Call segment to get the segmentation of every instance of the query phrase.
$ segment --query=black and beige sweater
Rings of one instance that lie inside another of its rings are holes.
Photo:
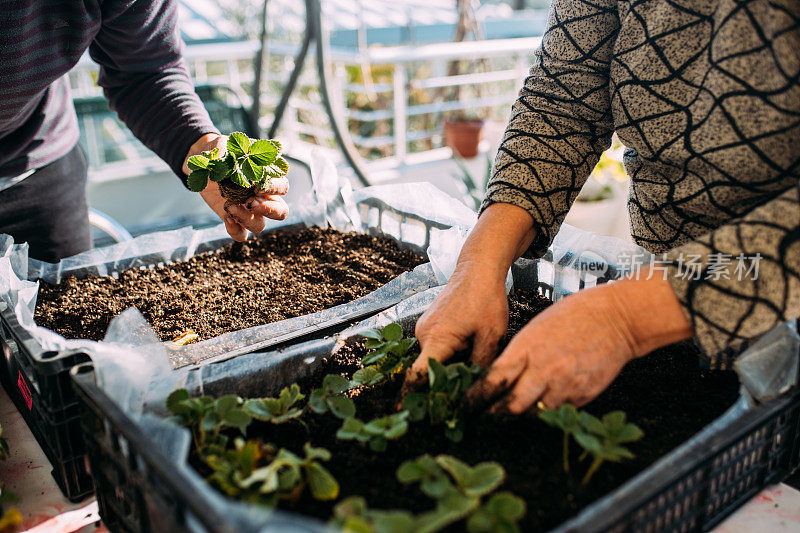
[[[625,168],[632,181],[629,203],[632,234],[640,245],[673,261],[668,277],[704,349],[711,355],[758,336],[777,323],[800,315],[800,0],[552,0],[548,26],[534,65],[513,109],[483,207],[500,201],[523,207],[533,216],[539,231],[531,250],[540,256],[551,241],[614,131],[626,147]],[[757,279],[702,275],[682,276],[680,257],[699,256],[704,274],[718,258],[743,256],[761,256]]]

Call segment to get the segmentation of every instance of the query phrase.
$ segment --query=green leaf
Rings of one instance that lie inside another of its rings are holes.
[[[417,422],[423,420],[427,413],[428,396],[423,393],[411,393],[404,398],[402,405],[403,409],[409,412],[411,420]]]
[[[374,437],[369,440],[369,446],[372,451],[381,453],[386,451],[388,445],[387,440],[383,437]]]
[[[522,499],[508,492],[500,492],[492,496],[487,503],[485,507],[492,513],[508,521],[518,521],[524,517],[526,510],[526,504]]]
[[[252,185],[248,179],[243,174],[239,169],[229,174],[228,176],[232,182],[242,188],[249,189]]]
[[[611,461],[616,462],[620,462],[624,459],[634,459],[635,455],[629,450],[627,448],[620,445],[610,445],[605,451],[604,458]]]
[[[382,335],[385,340],[390,341],[397,341],[403,338],[403,331],[400,325],[395,323],[391,323],[382,329]]]
[[[251,144],[250,139],[244,133],[238,132],[232,132],[228,138],[227,145],[227,150],[229,154],[233,154],[236,157],[240,157],[248,154]]]
[[[349,398],[342,396],[334,396],[327,398],[327,404],[333,414],[339,418],[344,419],[349,418],[354,416],[356,411],[353,401]]]
[[[327,404],[325,395],[323,389],[316,389],[312,391],[309,397],[308,405],[315,413],[322,414],[327,411]]]
[[[187,162],[188,167],[191,171],[208,169],[210,161],[209,158],[203,155],[194,155],[189,158]]]
[[[239,405],[239,397],[234,395],[227,395],[219,398],[215,401],[215,408],[220,416],[224,416],[227,412]]]
[[[278,148],[270,140],[256,140],[250,145],[249,152],[249,157],[256,165],[265,166],[273,164],[276,160],[278,153]]]
[[[440,389],[442,385],[447,382],[447,371],[443,365],[434,359],[428,359],[429,381],[429,385],[432,390],[440,390],[434,388],[438,385]]]
[[[316,462],[312,462],[306,466],[306,474],[311,494],[316,499],[322,501],[327,501],[334,500],[338,497],[340,488],[338,483],[334,477],[323,466]]]
[[[264,181],[264,168],[256,164],[249,158],[241,164],[241,171],[251,184],[257,185]]]
[[[361,337],[362,336],[368,339],[376,340],[380,341],[384,339],[383,338],[381,332],[372,328],[361,333]]]
[[[472,496],[483,496],[495,490],[505,479],[505,472],[500,464],[493,462],[484,462],[473,467],[468,480],[464,487],[466,494]]]
[[[268,398],[262,399],[249,399],[245,402],[244,407],[245,412],[255,419],[266,422],[272,421],[278,411],[275,399]]]
[[[282,157],[278,157],[272,164],[266,165],[264,167],[264,172],[266,176],[276,178],[281,177],[287,174],[289,169],[288,163]]]
[[[330,374],[323,379],[323,389],[327,395],[333,395],[340,394],[345,392],[351,388],[349,380],[343,376]]]
[[[187,185],[189,189],[193,192],[202,192],[206,187],[208,183],[209,177],[209,170],[198,169],[200,170],[193,170],[187,178]]]
[[[182,402],[189,399],[190,395],[187,389],[175,389],[168,397],[166,401],[166,406],[168,410],[174,414],[182,414],[178,411],[183,411],[183,407]]]
[[[602,447],[601,443],[598,438],[590,434],[586,433],[575,433],[573,436],[580,446],[590,453],[594,455],[600,455],[602,452]]]
[[[273,145],[276,149],[276,150],[279,154],[282,150],[282,145],[278,140],[274,139],[269,139],[268,141],[273,144]]]
[[[244,434],[247,428],[252,422],[252,418],[240,408],[232,409],[224,414],[223,417],[224,422],[228,425],[237,428]]]
[[[356,371],[353,375],[352,381],[362,386],[372,386],[377,384],[384,380],[385,376],[382,372],[378,371],[375,366],[367,366]]]
[[[370,439],[368,435],[363,434],[364,426],[364,422],[352,417],[344,420],[342,425],[337,432],[336,437],[342,440],[358,440],[361,442],[366,442]]]
[[[226,178],[231,171],[231,167],[227,164],[227,160],[220,160],[216,161],[212,161],[209,167],[209,174],[208,179],[215,182],[219,182]]]
[[[644,432],[637,426],[633,424],[626,424],[616,432],[614,440],[619,443],[632,442],[639,440],[644,437]]]
[[[580,425],[586,430],[596,435],[603,436],[607,436],[608,431],[605,425],[597,418],[585,412],[580,412]]]

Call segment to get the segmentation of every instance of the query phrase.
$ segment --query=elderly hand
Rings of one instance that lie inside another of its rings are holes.
[[[497,344],[507,330],[508,314],[505,280],[510,265],[530,244],[533,238],[532,220],[525,210],[513,205],[500,203],[489,206],[484,212],[462,248],[456,269],[444,290],[417,323],[416,335],[421,347],[421,354],[407,373],[403,389],[403,395],[427,381],[428,358],[443,362],[457,351],[468,348],[471,342],[473,362],[483,366],[488,365],[496,354]]]
[[[289,183],[286,177],[272,179],[270,189],[261,191],[245,205],[231,205],[220,193],[217,183],[209,181],[208,186],[200,194],[209,207],[222,219],[229,235],[236,241],[244,241],[247,237],[247,232],[260,233],[265,227],[267,218],[277,220],[284,220],[288,214],[288,206],[281,196],[286,194],[289,189]],[[206,134],[193,144],[186,157],[183,166],[183,171],[188,175],[190,171],[187,164],[189,157],[218,147],[221,151],[226,152],[227,137],[214,134]]]
[[[519,414],[529,410],[540,400],[550,409],[565,403],[580,406],[595,398],[613,381],[626,363],[655,349],[693,336],[692,330],[669,283],[660,277],[649,278],[645,269],[636,280],[630,279],[581,291],[562,300],[536,317],[517,334],[490,367],[486,375],[467,392],[467,401],[476,406],[493,404],[491,411]]]

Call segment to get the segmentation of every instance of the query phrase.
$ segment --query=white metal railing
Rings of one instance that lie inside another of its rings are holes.
[[[330,49],[330,68],[334,110],[349,124],[371,125],[376,132],[368,135],[351,131],[352,142],[363,152],[380,148],[382,156],[392,158],[396,164],[404,164],[409,153],[409,142],[426,141],[431,148],[441,144],[441,113],[457,111],[486,113],[489,109],[504,117],[528,72],[533,52],[540,42],[540,37],[357,49]],[[196,84],[219,84],[232,87],[249,107],[248,91],[253,79],[252,59],[259,46],[255,41],[188,46],[185,55]],[[315,70],[308,68],[301,77],[298,89],[290,102],[284,119],[282,135],[313,140],[322,144],[330,142],[332,135],[315,89],[317,83]],[[272,118],[269,114],[276,104],[283,84],[293,66],[293,58],[299,46],[290,43],[272,42],[269,47],[268,71],[262,103],[267,112],[262,118],[262,126],[268,126]],[[98,95],[95,65],[85,56],[70,74],[74,96]],[[454,60],[481,61],[482,71],[448,76],[447,65]],[[391,79],[373,83],[364,65],[379,66],[391,73]],[[363,109],[348,103],[348,96],[361,95],[380,105],[373,109]],[[459,87],[476,94],[463,96],[457,100],[439,98],[443,92]],[[432,115],[424,129],[418,128],[417,117]],[[363,82],[354,81],[349,74],[359,69]]]

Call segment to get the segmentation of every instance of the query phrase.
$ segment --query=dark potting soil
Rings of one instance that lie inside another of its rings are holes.
[[[252,431],[267,442],[299,452],[305,442],[330,450],[333,458],[325,464],[341,485],[340,500],[350,495],[361,495],[375,509],[404,509],[421,512],[432,508],[432,501],[422,494],[416,485],[406,486],[397,481],[395,473],[402,461],[426,454],[450,454],[472,465],[485,461],[498,461],[506,470],[506,480],[499,490],[509,490],[527,501],[527,513],[520,525],[525,532],[548,530],[574,515],[585,506],[619,486],[696,433],[724,412],[738,398],[738,381],[734,372],[704,371],[698,367],[699,353],[692,343],[680,343],[662,349],[628,364],[611,386],[585,409],[598,416],[614,410],[624,410],[631,421],[644,430],[645,438],[629,446],[637,458],[621,464],[605,463],[585,488],[580,482],[591,460],[577,461],[581,451],[571,442],[570,458],[571,474],[563,472],[561,456],[562,433],[532,417],[497,417],[478,415],[469,421],[462,442],[454,443],[445,438],[442,426],[432,427],[425,423],[411,423],[407,435],[389,443],[387,451],[378,454],[353,441],[339,441],[334,437],[342,422],[331,415],[306,415],[306,427],[293,423],[278,426],[254,425]],[[394,412],[403,376],[398,376],[391,382],[374,388],[352,391],[358,417],[364,421]],[[350,341],[340,352],[299,385],[306,394],[319,385],[324,375],[331,373],[352,376],[366,351],[361,341]],[[519,291],[510,298],[510,334],[515,333],[536,314],[550,305],[547,299]],[[333,503],[323,503],[305,497],[294,504],[281,504],[286,509],[327,520],[332,516]],[[451,529],[460,532],[464,525],[457,525]]]
[[[409,251],[400,250],[393,239],[319,228],[308,228],[297,232],[281,231],[271,232],[242,243],[234,243],[219,250],[198,255],[185,261],[145,270],[133,269],[120,273],[119,280],[111,277],[68,278],[58,285],[40,284],[35,317],[36,323],[69,338],[103,339],[111,319],[130,307],[137,306],[162,340],[169,340],[191,329],[203,340],[229,332],[311,313],[352,301],[373,291],[397,276],[423,263],[423,258]]]

